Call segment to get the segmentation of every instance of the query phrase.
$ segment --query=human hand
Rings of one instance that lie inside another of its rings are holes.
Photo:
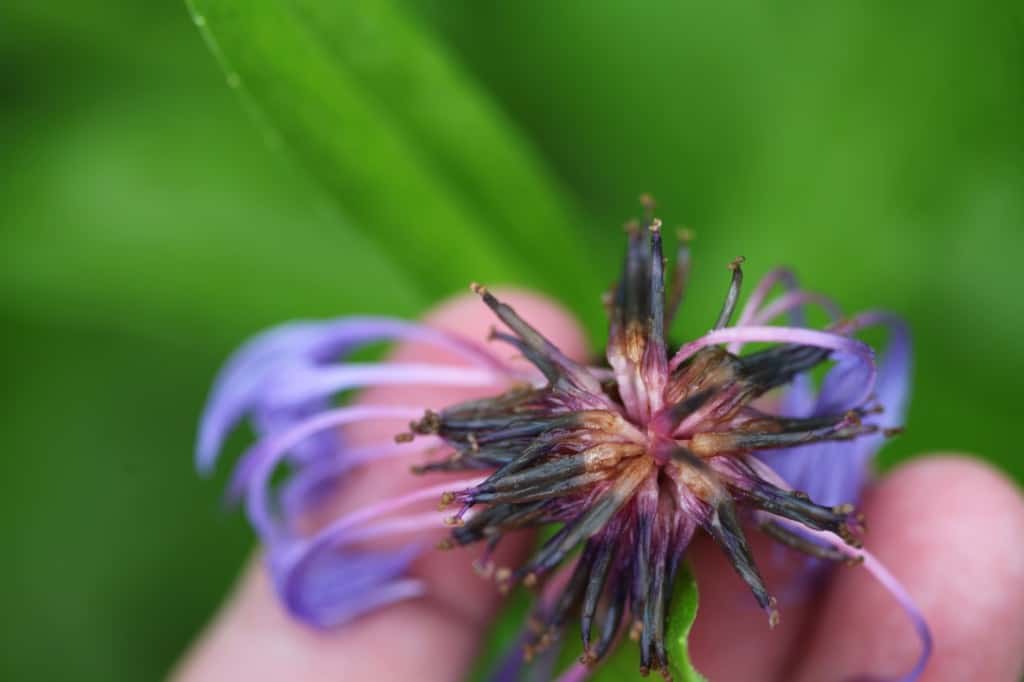
[[[977,460],[932,454],[902,465],[866,490],[861,507],[871,527],[864,541],[913,595],[932,629],[936,648],[922,679],[932,682],[969,680],[1016,682],[1024,671],[1024,548],[1017,544],[1024,535],[1024,501],[1012,483]],[[412,571],[429,585],[429,596],[388,606],[338,629],[322,633],[292,619],[282,607],[259,560],[250,562],[234,594],[173,675],[178,682],[268,681],[413,680],[448,682],[465,678],[502,599],[494,584],[477,577],[471,566],[474,551],[430,552],[415,563]],[[790,599],[785,592],[802,558],[779,559],[771,545],[750,534],[767,583],[780,593],[782,621],[773,631],[753,604],[746,587],[714,544],[699,537],[687,552],[701,591],[700,609],[690,642],[695,665],[712,681],[784,680],[839,681],[866,675],[895,675],[910,668],[921,646],[897,604],[862,568],[839,566],[821,588]],[[423,483],[408,472],[409,460],[390,460],[355,471],[330,507],[331,516]],[[531,294],[506,292],[503,296],[569,355],[585,358],[585,340],[572,318],[554,305]],[[367,389],[358,399],[365,404],[412,403],[438,408],[488,391],[404,387]],[[495,321],[477,299],[459,298],[429,316],[433,325],[481,340]],[[394,351],[404,361],[430,362],[448,358],[438,349],[408,344]],[[515,566],[531,546],[525,532],[499,551],[498,563]],[[352,430],[352,438],[371,440],[394,434],[391,424]]]

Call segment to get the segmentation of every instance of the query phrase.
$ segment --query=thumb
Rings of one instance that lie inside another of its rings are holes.
[[[413,564],[411,574],[423,581],[427,593],[422,597],[393,604],[335,630],[319,631],[290,618],[275,594],[261,559],[251,560],[227,603],[185,657],[171,678],[182,682],[208,682],[243,679],[253,682],[288,679],[300,682],[377,679],[413,679],[444,682],[463,678],[472,664],[481,637],[499,604],[499,593],[493,584],[479,578],[471,568],[475,550],[444,552],[428,551]],[[444,482],[442,477],[422,478],[411,474],[408,465],[424,461],[422,451],[413,455],[372,463],[348,476],[335,500],[326,505],[331,516],[423,486]],[[585,357],[585,342],[582,332],[568,313],[544,298],[521,291],[503,291],[501,296],[572,358]],[[498,392],[499,388],[477,389],[405,386],[370,388],[359,397],[358,403],[379,405],[402,404],[438,409],[455,402]],[[479,342],[497,321],[476,297],[462,296],[441,305],[427,316],[427,324]],[[454,364],[459,360],[433,346],[406,342],[395,349],[392,359],[403,362]],[[399,429],[394,422],[368,425],[346,431],[346,443],[370,442],[393,436]],[[527,550],[529,538],[525,535],[510,538],[497,557],[499,563],[514,563]],[[428,542],[441,538],[445,532],[440,527]]]

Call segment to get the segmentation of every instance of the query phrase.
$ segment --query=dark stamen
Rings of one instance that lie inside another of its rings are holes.
[[[751,485],[729,485],[736,495],[748,499],[758,508],[797,522],[814,529],[834,532],[853,547],[860,544],[852,533],[860,528],[851,505],[842,505],[835,507],[819,505],[811,501],[802,493],[782,489],[764,481],[758,480]]]
[[[816,558],[833,561],[843,561],[847,559],[846,555],[833,546],[820,544],[798,534],[775,522],[764,522],[759,525],[760,530],[774,539],[795,550]]]
[[[725,493],[713,505],[710,517],[706,523],[706,528],[728,555],[735,570],[751,589],[759,605],[769,613],[769,622],[773,627],[778,621],[778,613],[775,607],[775,599],[768,592],[754,561],[748,544],[736,514],[732,499]]]
[[[645,362],[651,375],[655,372],[663,376],[667,365],[667,354],[665,342],[665,306],[664,261],[661,233],[661,221],[656,219],[650,225],[651,262],[650,267],[650,312],[648,326],[648,343],[645,351],[646,355]]]
[[[596,661],[604,657],[613,643],[624,613],[629,587],[628,570],[620,570],[612,579],[614,587],[601,624],[601,634],[597,646],[592,652],[592,660]]]
[[[729,268],[732,272],[732,275],[728,292],[718,319],[712,329],[720,329],[727,326],[730,322],[738,301],[743,277],[741,264],[746,260],[742,257],[738,257],[730,263]]]
[[[761,432],[729,431],[723,432],[707,432],[695,434],[689,444],[690,449],[699,456],[706,457],[727,453],[755,450],[789,448],[824,441],[850,440],[859,436],[878,432],[878,426],[862,424],[848,416],[832,417],[833,423],[818,427],[799,431],[799,420],[789,420],[789,427],[797,427],[790,431],[780,432],[765,431]],[[815,419],[807,422],[814,423],[821,420]]]
[[[593,561],[581,608],[581,633],[583,641],[584,650],[588,652],[591,639],[591,628],[601,595],[604,591],[611,563],[617,552],[619,539],[617,536],[621,527],[617,516],[607,526],[601,538],[592,540],[587,544],[593,546]]]
[[[603,471],[592,471],[547,483],[541,482],[524,488],[505,490],[488,490],[482,485],[470,490],[464,495],[464,499],[470,504],[486,503],[490,504],[509,503],[518,503],[542,500],[569,494],[608,478],[609,474]]]
[[[811,369],[827,359],[831,355],[831,350],[794,344],[785,344],[739,358],[742,375],[750,382],[758,387],[759,391],[763,392],[790,382],[796,375]]]
[[[512,307],[500,301],[485,287],[473,282],[470,289],[475,293],[480,295],[486,305],[530,348],[560,370],[575,386],[594,392],[599,392],[600,386],[588,371],[562,353],[557,347],[519,316]]]
[[[552,537],[531,560],[516,572],[519,578],[530,573],[540,573],[561,562],[573,549],[607,523],[611,516],[629,500],[652,466],[651,462],[643,457],[637,462],[624,469],[612,486],[589,505],[584,511]]]
[[[690,230],[679,230],[678,235],[679,245],[677,249],[674,268],[670,283],[668,301],[666,308],[666,315],[665,328],[669,329],[678,313],[684,298],[691,265],[691,257],[689,243],[694,236]]]

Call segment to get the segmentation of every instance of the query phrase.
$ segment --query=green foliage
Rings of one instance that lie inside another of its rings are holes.
[[[677,682],[707,682],[690,661],[688,645],[688,637],[697,614],[699,597],[697,584],[688,568],[684,567],[677,578],[669,608],[669,620],[666,635],[666,644],[670,662],[672,679]],[[619,680],[642,680],[638,673],[638,654],[636,646],[625,640],[590,679],[594,682],[615,682]]]
[[[494,104],[449,58],[445,51],[399,8],[385,0],[354,4],[275,0],[191,0],[192,16],[227,73],[228,84],[242,90],[275,139],[279,136],[339,202],[351,220],[386,249],[391,259],[414,274],[429,291],[444,292],[461,288],[474,279],[535,282],[581,301],[601,283],[580,259],[565,257],[580,250],[574,217],[549,174]]]
[[[669,655],[673,679],[679,682],[705,682],[704,678],[695,668],[689,658],[688,637],[697,614],[699,597],[697,584],[688,567],[684,565],[676,580],[670,605],[666,643]],[[488,675],[511,650],[524,626],[533,600],[523,589],[513,593],[492,625],[485,642],[476,670],[470,679],[480,682],[487,680]],[[639,674],[639,656],[637,646],[624,637],[615,649],[596,669],[588,679],[592,682],[612,682],[643,679]],[[560,647],[557,670],[564,670],[576,662],[583,651],[578,623],[570,622],[560,642],[555,645]],[[523,673],[528,673],[530,667],[526,666]]]
[[[916,334],[916,392],[906,433],[884,451],[886,465],[928,450],[976,451],[1022,481],[1024,464],[1015,449],[1017,375],[1024,373],[1024,303],[1013,258],[1022,248],[1024,129],[1019,124],[1024,96],[1019,3],[876,3],[793,5],[736,0],[698,5],[674,2],[484,3],[464,0],[354,3],[270,0],[194,0],[249,111],[242,110],[182,6],[138,0],[16,2],[0,9],[0,145],[4,155],[0,228],[0,320],[5,341],[2,428],[8,457],[0,486],[0,530],[7,541],[0,579],[9,588],[0,679],[148,680],[162,677],[226,593],[251,541],[243,521],[220,508],[220,481],[198,482],[189,461],[195,420],[217,363],[246,335],[283,319],[362,313],[415,314],[472,279],[544,288],[581,314],[600,344],[599,291],[613,279],[621,246],[617,225],[634,212],[640,191],[654,192],[668,225],[687,223],[696,229],[694,280],[676,339],[705,331],[720,304],[731,257],[747,255],[749,282],[780,261],[796,266],[810,287],[834,295],[849,310],[878,305],[906,314]]]

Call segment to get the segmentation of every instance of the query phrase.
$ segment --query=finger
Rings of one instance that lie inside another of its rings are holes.
[[[177,678],[183,682],[211,682],[244,678],[253,682],[288,679],[302,682],[375,679],[460,680],[472,662],[486,624],[501,599],[494,585],[479,578],[470,567],[474,553],[464,551],[430,552],[415,563],[412,570],[427,583],[428,596],[394,605],[367,615],[347,627],[319,633],[287,616],[271,589],[261,561],[252,561],[235,593],[180,668]],[[423,485],[423,480],[409,474],[409,460],[393,460],[370,465],[348,479],[331,511],[341,511]],[[574,320],[559,307],[535,295],[508,290],[500,295],[572,357],[585,358],[585,341]],[[426,408],[440,408],[454,402],[497,392],[500,388],[477,390],[404,387],[371,389],[361,395],[358,402],[376,404],[418,404]],[[496,321],[478,299],[466,296],[443,305],[427,318],[431,324],[480,342]],[[394,359],[403,361],[455,363],[459,360],[433,347],[407,343],[394,351]],[[357,443],[392,437],[400,429],[393,422],[347,432],[347,436]],[[505,559],[511,562],[526,549],[528,540],[524,535],[503,548]],[[411,456],[421,462],[422,454]]]
[[[1024,671],[1024,554],[1019,543],[1024,535],[1024,500],[1011,482],[979,461],[960,457],[931,457],[913,461],[897,469],[866,496],[864,508],[871,525],[865,543],[904,585],[924,614],[933,634],[936,647],[922,679],[931,682],[963,681],[1016,682]],[[912,668],[921,646],[900,607],[862,568],[840,568],[803,656],[797,680],[846,680],[867,674],[894,678]]]
[[[747,531],[752,551],[767,585],[779,600],[780,621],[776,627],[770,628],[767,617],[720,548],[705,536],[697,538],[688,553],[699,589],[700,603],[690,640],[690,647],[695,667],[710,680],[717,682],[784,679],[782,674],[815,608],[818,586],[809,582],[807,557],[784,548],[748,526]]]

